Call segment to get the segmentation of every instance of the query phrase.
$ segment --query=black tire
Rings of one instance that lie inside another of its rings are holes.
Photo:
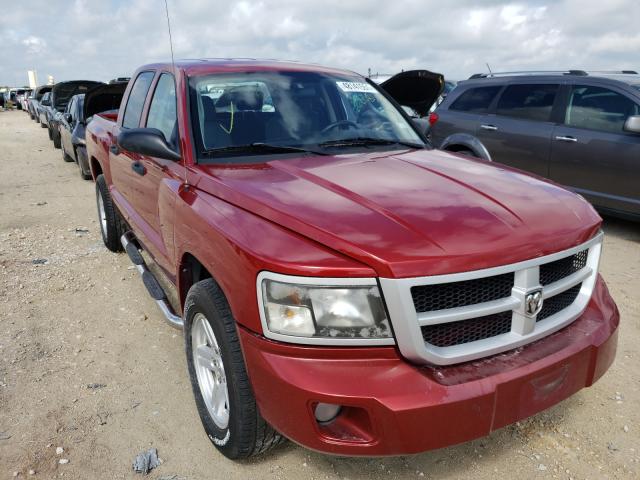
[[[41,128],[47,128],[47,125],[43,123],[40,123]]]
[[[99,223],[104,244],[111,252],[118,252],[124,250],[119,239],[127,230],[126,224],[117,210],[112,201],[104,176],[101,173],[96,180],[96,198]],[[104,219],[102,218],[100,204],[101,198],[104,210]]]
[[[61,147],[63,160],[66,162],[74,162],[75,160],[67,154],[63,145]]]
[[[453,153],[457,153],[463,155],[476,158],[480,158],[475,152],[469,149],[459,149],[454,151],[453,152]]]
[[[222,454],[231,459],[241,459],[261,454],[283,442],[284,438],[263,419],[259,412],[247,373],[236,329],[236,324],[225,296],[216,282],[209,278],[194,284],[190,289],[186,298],[184,314],[185,322],[185,343],[188,369],[197,408],[205,431],[214,445]],[[205,316],[214,334],[221,354],[228,393],[229,412],[228,425],[223,429],[216,424],[209,413],[201,392],[194,363],[192,341],[192,329],[194,317],[200,313]]]
[[[52,138],[53,144],[55,148],[60,149],[61,147],[61,137],[59,132],[53,131],[52,134]]]

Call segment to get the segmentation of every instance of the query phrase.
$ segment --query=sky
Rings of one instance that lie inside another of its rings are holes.
[[[461,80],[474,73],[487,71],[486,62],[493,71],[568,69],[603,70],[640,69],[640,0],[530,0],[526,1],[470,0],[242,0],[168,0],[175,58],[232,57],[273,58],[315,63],[367,73],[395,73],[404,69],[422,68],[445,74],[446,78]],[[171,59],[164,0],[0,0],[0,85],[27,84],[27,70],[36,69],[39,83],[46,83],[47,75],[53,75],[56,81],[76,79],[108,80],[115,77],[128,76],[141,64]]]

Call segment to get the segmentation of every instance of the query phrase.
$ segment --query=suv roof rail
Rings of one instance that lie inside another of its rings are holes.
[[[546,71],[542,70],[538,71],[519,71],[503,72],[481,73],[477,73],[470,76],[469,79],[489,78],[501,76],[533,75],[545,74],[546,75],[567,75],[586,76],[589,74],[583,70],[577,70],[569,69],[571,70],[551,71]]]
[[[600,71],[591,71],[591,73],[610,74],[630,74],[637,75],[638,73],[637,71],[633,70],[602,70]]]

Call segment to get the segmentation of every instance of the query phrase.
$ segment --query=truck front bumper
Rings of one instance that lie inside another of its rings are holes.
[[[567,327],[543,339],[516,350],[477,361],[445,367],[416,366],[406,362],[393,347],[352,348],[346,347],[325,348],[297,346],[270,341],[245,329],[239,329],[244,354],[255,395],[263,417],[286,437],[310,449],[332,454],[355,456],[403,455],[444,447],[477,438],[550,407],[599,379],[613,362],[616,350],[619,313],[602,279],[598,278],[591,300],[583,314]],[[322,425],[315,420],[314,409],[318,402],[342,405],[341,413],[331,422]]]

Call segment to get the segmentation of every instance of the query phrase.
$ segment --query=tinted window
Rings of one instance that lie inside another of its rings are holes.
[[[146,126],[150,128],[156,128],[163,132],[165,138],[171,143],[174,139],[174,129],[177,123],[176,106],[176,96],[174,79],[172,75],[164,73],[160,77],[153,95],[150,107]]]
[[[125,110],[123,121],[123,128],[134,128],[138,127],[146,96],[154,76],[154,72],[142,72],[137,77],[130,93]]]
[[[486,112],[494,98],[500,89],[500,86],[492,86],[488,87],[482,87],[470,89],[460,95],[453,103],[449,109],[452,110],[479,113]]]
[[[602,87],[586,86],[573,86],[571,92],[565,118],[565,124],[570,126],[610,132],[621,133],[626,119],[629,115],[639,115],[640,107],[635,103],[623,95]]]
[[[551,113],[553,105],[559,85],[532,84],[530,85],[512,85],[506,88],[498,102],[495,114],[537,121],[549,121],[551,117]]]

